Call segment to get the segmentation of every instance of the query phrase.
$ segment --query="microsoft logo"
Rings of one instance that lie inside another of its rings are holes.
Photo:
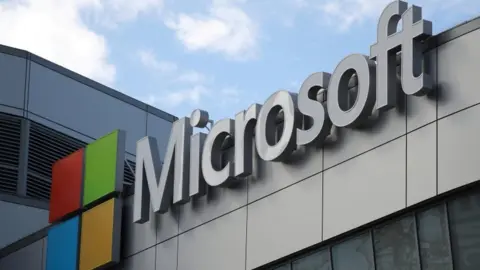
[[[47,245],[46,270],[88,270],[106,267],[119,262],[120,256],[120,244],[122,205],[121,195],[123,184],[123,175],[125,148],[125,131],[117,130],[101,138],[55,163],[52,168],[52,182],[50,204],[49,221],[52,225],[48,232]]]

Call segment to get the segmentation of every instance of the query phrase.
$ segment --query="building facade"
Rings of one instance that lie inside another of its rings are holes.
[[[477,45],[480,40],[480,19],[477,18],[426,39],[421,49],[425,62],[422,70],[431,76],[433,91],[424,96],[398,95],[396,107],[372,116],[359,128],[335,128],[335,136],[321,147],[311,146],[298,146],[289,158],[281,162],[264,161],[254,153],[252,173],[231,187],[209,187],[206,195],[191,199],[183,204],[169,205],[167,211],[156,209],[156,203],[150,203],[152,208],[164,214],[150,212],[149,219],[136,223],[134,208],[139,207],[131,192],[125,192],[121,240],[122,251],[121,262],[111,269],[174,270],[274,270],[313,270],[428,269],[475,270],[480,268],[480,190],[479,181],[480,123],[480,92],[476,90],[477,74],[480,69],[480,52]],[[0,251],[0,269],[45,269],[46,229],[25,238]],[[235,145],[225,144],[222,149],[224,161],[217,163],[225,165],[233,160]],[[159,147],[161,159],[169,157],[166,137],[163,148]],[[277,144],[284,134],[286,121],[276,123],[282,132],[275,139]],[[358,83],[351,82],[352,92],[361,97]]]
[[[158,138],[159,148],[163,150],[175,117],[84,77],[33,54],[25,51],[5,46],[0,46],[0,79],[2,87],[0,93],[0,214],[3,218],[0,222],[0,250],[4,252],[29,235],[44,231],[49,224],[48,213],[52,164],[57,160],[82,147],[116,128],[120,128],[128,132],[126,147],[124,173],[124,183],[127,189],[134,181],[134,175],[130,168],[135,167],[135,146],[137,140],[149,134]],[[5,260],[1,259],[0,268],[4,269]],[[21,267],[16,269],[29,269]]]

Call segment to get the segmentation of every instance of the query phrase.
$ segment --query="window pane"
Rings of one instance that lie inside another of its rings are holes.
[[[415,225],[413,217],[407,217],[395,222],[374,231],[374,245],[377,270],[419,270],[419,259],[415,233]]]
[[[292,270],[331,270],[331,266],[330,255],[328,248],[321,251],[311,254],[300,259],[292,263]]]
[[[353,269],[360,270],[374,270],[373,249],[371,238],[370,234],[365,234],[363,235],[344,242],[337,245],[332,248],[333,266],[334,270],[349,270]]]
[[[287,263],[281,266],[279,266],[273,269],[274,270],[291,270],[290,265],[290,263]]]
[[[450,249],[449,237],[447,220],[444,203],[441,205],[433,208],[419,214],[417,219],[418,233],[420,245],[422,270],[452,270],[452,259]]]
[[[453,259],[455,267],[453,268],[456,270],[476,270],[480,269],[480,194],[476,194],[453,200],[449,205],[450,228],[451,236]]]

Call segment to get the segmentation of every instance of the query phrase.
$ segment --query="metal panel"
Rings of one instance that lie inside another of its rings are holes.
[[[397,211],[405,207],[406,153],[406,141],[404,136],[398,139],[324,172],[324,199],[323,236],[324,240],[335,236]]]
[[[163,162],[165,153],[166,150],[172,126],[172,123],[158,117],[149,113],[148,112],[147,119],[147,135],[154,137],[157,139],[159,154],[160,152],[160,158]]]
[[[179,219],[180,223],[180,232],[184,232],[192,228],[200,225],[211,220],[227,213],[235,210],[247,204],[247,181],[240,181],[237,186],[229,187],[223,187],[209,188],[209,189],[206,195],[196,199],[193,199],[188,203],[180,207],[180,215]],[[229,155],[229,160],[233,160],[232,155],[233,151],[230,151],[226,154]]]
[[[254,174],[249,180],[248,190],[249,194],[248,198],[249,202],[257,200],[272,193],[313,175],[322,171],[323,161],[323,156],[322,149],[311,147],[299,147],[289,159],[290,161],[285,163],[279,162],[264,162],[260,160],[254,160]]]
[[[413,205],[436,195],[437,177],[437,169],[436,158],[437,152],[436,123],[432,123],[413,132],[407,135],[407,206]]]
[[[406,96],[407,128],[407,132],[411,131],[432,122],[436,120],[437,114],[437,100],[438,90],[433,90],[435,91],[426,96]],[[433,79],[435,86],[437,83],[437,58],[437,48],[425,53],[426,68]]]
[[[142,224],[133,223],[133,196],[129,196],[125,201],[123,210],[122,227],[122,244],[123,248],[122,253],[122,257],[130,256],[155,245],[156,243],[156,222],[155,218],[150,219],[149,222]]]
[[[258,201],[248,206],[247,249],[247,269],[252,269],[270,262],[314,244],[321,242],[322,238],[322,174],[318,174],[310,178],[269,196]]]
[[[0,201],[0,216],[9,218],[2,218],[0,234],[0,249],[18,240],[47,226],[48,224],[48,210],[40,209],[32,207]],[[25,222],[25,217],[28,217],[28,222]]]
[[[245,270],[246,220],[246,208],[242,208],[183,234],[179,236],[179,251],[178,270],[226,270]]]
[[[26,60],[22,58],[2,53],[0,53],[0,79],[1,83],[0,92],[0,104],[5,105],[16,108],[23,109],[25,100],[25,87],[26,65]]]
[[[124,260],[121,264],[122,265],[118,265],[115,269],[122,270],[155,270],[155,247],[153,247],[132,256]]]
[[[3,105],[0,104],[0,112],[14,115],[19,116],[23,116],[24,112],[23,109],[20,109]]]
[[[480,61],[476,60],[480,58],[480,52],[477,45],[480,40],[480,29],[469,33],[438,47],[438,81],[440,93],[438,108],[438,117],[440,118],[480,102],[480,91],[474,91],[478,86],[478,70],[480,70]]]
[[[43,263],[43,240],[38,240],[40,241],[35,242],[30,245],[19,250],[1,259],[0,260],[0,270],[11,270],[15,269],[30,270],[42,270],[43,268],[42,261]]]
[[[330,146],[325,146],[324,163],[324,169],[329,168],[362,153],[401,136],[406,133],[406,117],[404,107],[405,104],[400,104],[397,108],[389,110],[386,113],[380,114],[380,118],[369,128],[359,129],[350,129],[346,128],[338,129],[339,133],[339,137],[338,141]],[[405,95],[401,100],[406,100]]]
[[[156,246],[156,270],[177,270],[177,254],[178,238],[173,238],[160,244]]]
[[[480,177],[480,139],[480,123],[477,116],[480,115],[480,106],[476,106],[443,119],[438,122],[438,193],[442,193],[478,180]]]
[[[142,110],[69,78],[37,64],[32,62],[31,67],[28,111],[51,120],[59,124],[70,128],[93,138],[98,138],[116,129],[124,129],[127,133],[127,142],[126,147],[128,152],[135,153],[136,141],[146,135],[146,112]]]

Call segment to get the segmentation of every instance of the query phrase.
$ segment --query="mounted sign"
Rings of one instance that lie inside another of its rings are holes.
[[[161,164],[155,139],[151,137],[142,138],[137,144],[133,222],[143,223],[149,220],[150,201],[154,212],[166,213],[171,204],[180,204],[189,201],[190,197],[203,196],[206,192],[206,186],[228,186],[244,177],[252,174],[253,141],[255,141],[256,151],[259,157],[266,161],[284,161],[298,146],[314,144],[322,145],[331,133],[332,127],[355,128],[363,124],[372,114],[375,108],[380,112],[393,108],[397,103],[398,84],[406,95],[423,96],[433,89],[433,79],[423,69],[423,41],[432,34],[432,23],[422,19],[421,7],[414,6],[408,7],[408,3],[401,1],[395,1],[386,7],[380,17],[377,30],[377,43],[371,46],[370,56],[354,54],[348,56],[340,62],[332,74],[321,72],[312,74],[304,81],[298,94],[283,91],[279,91],[270,96],[263,105],[253,104],[246,110],[236,114],[235,119],[223,119],[215,123],[208,135],[204,133],[193,134],[193,127],[204,127],[208,121],[208,113],[201,111],[195,111],[190,118],[185,117],[173,123],[172,129],[163,165]],[[222,146],[228,137],[233,138],[234,150],[234,160],[222,161]],[[277,117],[281,111],[283,116],[283,128],[280,138],[276,138]],[[401,76],[399,84],[397,77],[397,55],[401,50]],[[357,81],[356,94],[352,96],[351,85],[352,79]],[[396,31],[400,20],[402,20],[402,31]]]

